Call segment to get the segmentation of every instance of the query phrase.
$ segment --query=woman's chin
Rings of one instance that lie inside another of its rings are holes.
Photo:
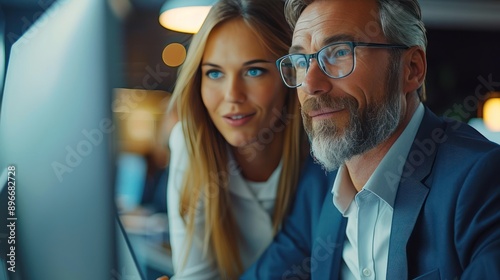
[[[256,138],[244,137],[232,137],[231,139],[227,139],[226,137],[226,140],[229,144],[231,147],[239,149],[245,149],[245,148],[254,146],[256,142]]]

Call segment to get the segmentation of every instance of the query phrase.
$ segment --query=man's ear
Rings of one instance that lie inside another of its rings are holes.
[[[402,62],[403,60],[403,87],[404,93],[410,93],[415,91],[420,88],[423,84],[426,76],[427,66],[426,54],[422,48],[417,46],[413,46],[405,52],[404,51]]]

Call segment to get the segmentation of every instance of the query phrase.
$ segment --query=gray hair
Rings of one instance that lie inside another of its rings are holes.
[[[379,18],[383,33],[389,42],[393,44],[402,44],[408,46],[420,46],[425,52],[427,45],[427,41],[426,30],[422,18],[421,9],[417,0],[377,0],[379,11]],[[285,18],[293,29],[300,15],[307,6],[316,0],[287,0],[285,6]],[[422,86],[418,91],[421,98],[425,98],[425,90]]]
[[[426,30],[423,24],[420,5],[417,0],[378,0],[380,22],[384,34],[390,43],[399,44],[403,44],[409,46],[419,46],[426,50],[427,42]],[[305,8],[315,0],[287,0],[285,6],[285,15],[288,22],[293,29],[300,15]]]
[[[427,43],[426,29],[422,20],[421,8],[417,0],[377,0],[379,5],[379,13],[381,26],[385,36],[391,43],[402,44],[408,46],[419,46],[426,51]]]

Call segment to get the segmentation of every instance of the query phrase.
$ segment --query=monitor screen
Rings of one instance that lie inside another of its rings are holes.
[[[114,203],[115,153],[113,139],[115,128],[112,118],[111,108],[113,72],[109,62],[111,48],[108,31],[110,16],[108,1],[98,0],[61,0],[55,2],[35,24],[12,46],[6,74],[0,118],[0,173],[8,172],[3,190],[7,192],[7,204],[0,205],[6,216],[8,234],[13,236],[4,256],[0,256],[11,279],[116,279],[120,272],[116,259],[116,211]]]

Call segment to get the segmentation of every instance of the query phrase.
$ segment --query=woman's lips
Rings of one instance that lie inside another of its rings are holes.
[[[253,117],[256,114],[254,113],[247,114],[239,113],[231,113],[233,114],[228,114],[223,116],[224,120],[230,125],[235,127],[244,125],[250,121]]]

